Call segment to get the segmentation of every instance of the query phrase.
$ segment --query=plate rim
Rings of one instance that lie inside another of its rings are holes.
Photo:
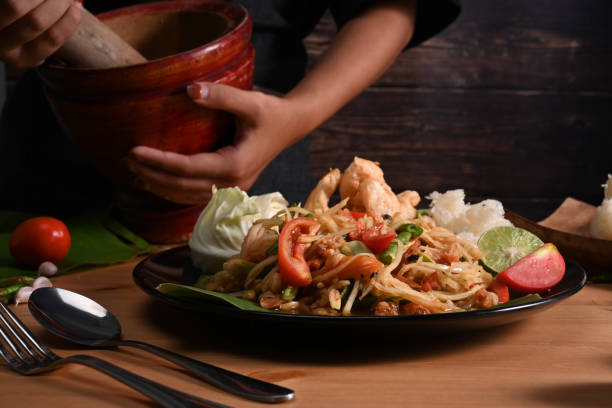
[[[219,313],[223,315],[236,315],[241,318],[255,317],[263,319],[274,319],[289,320],[293,322],[307,321],[318,322],[334,322],[342,324],[366,323],[370,324],[398,322],[422,322],[452,319],[456,320],[486,318],[493,316],[506,315],[528,310],[535,310],[544,308],[572,296],[581,290],[587,283],[586,270],[577,262],[570,259],[565,259],[566,265],[570,265],[578,273],[576,285],[554,295],[532,302],[506,307],[502,306],[494,309],[489,309],[421,315],[373,316],[328,316],[254,311],[241,309],[234,306],[212,302],[189,302],[163,294],[148,285],[138,277],[138,273],[146,262],[151,262],[155,258],[174,252],[190,250],[189,245],[182,245],[153,254],[140,261],[133,269],[132,276],[134,282],[147,294],[166,303],[173,305],[181,309],[204,313]]]

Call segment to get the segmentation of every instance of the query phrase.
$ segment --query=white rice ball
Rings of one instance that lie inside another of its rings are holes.
[[[612,240],[612,198],[611,198],[605,198],[600,206],[596,208],[596,212],[591,222],[591,233],[593,237],[601,239]],[[606,197],[608,193],[612,193],[612,188],[609,178],[608,183],[608,188],[606,192]]]
[[[467,207],[464,201],[465,197],[464,190],[460,189],[450,190],[443,194],[436,191],[432,192],[427,198],[431,199],[432,202],[430,206],[431,208],[430,213],[438,225],[445,225],[450,223],[455,219],[462,216],[466,212]]]
[[[475,244],[482,234],[486,231],[494,227],[501,226],[512,226],[511,222],[504,218],[504,209],[502,203],[496,200],[488,199],[476,204],[464,203],[465,195],[462,189],[450,190],[443,194],[436,192],[431,193],[429,197],[432,200],[430,213],[437,225],[444,227],[455,233],[459,236]]]

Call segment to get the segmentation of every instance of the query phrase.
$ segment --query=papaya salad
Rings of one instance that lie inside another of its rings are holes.
[[[210,247],[212,237],[219,234],[194,230],[190,245],[195,254],[194,263],[205,272],[194,286],[207,290],[226,293],[253,301],[266,309],[289,313],[333,316],[364,315],[388,316],[442,313],[485,309],[509,300],[508,288],[482,266],[483,254],[475,243],[437,224],[430,213],[415,210],[421,198],[415,191],[406,191],[396,195],[386,183],[378,163],[356,158],[344,172],[334,168],[320,180],[304,204],[284,205],[282,197],[269,195],[261,196],[258,203],[242,200],[238,206],[228,204],[232,211],[241,206],[241,214],[250,217],[250,222],[239,226],[244,233],[237,252],[215,264],[196,257],[204,239]],[[233,214],[214,224],[215,232],[229,231],[229,224],[243,219]],[[210,223],[221,211],[218,206],[228,203],[227,196],[222,202],[212,203],[215,210],[200,217]],[[221,233],[213,244],[219,247],[237,241],[236,236]],[[329,201],[338,189],[339,201],[332,206]],[[236,189],[226,194],[246,194]]]

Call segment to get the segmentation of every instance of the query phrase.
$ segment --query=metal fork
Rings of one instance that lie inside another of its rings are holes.
[[[73,363],[85,365],[98,370],[137,390],[166,407],[178,408],[182,407],[189,408],[230,408],[223,405],[181,392],[132,373],[96,357],[85,355],[75,355],[63,358],[58,356],[43,344],[13,313],[13,312],[0,301],[0,355],[14,370],[24,375],[30,375],[52,370],[64,364]]]

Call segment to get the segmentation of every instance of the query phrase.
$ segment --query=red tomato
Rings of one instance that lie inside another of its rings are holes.
[[[544,291],[556,285],[563,277],[565,273],[565,263],[563,258],[553,243],[546,243],[541,247],[518,261],[496,276],[496,278],[507,285],[512,290],[523,293],[532,293]]]
[[[342,262],[347,262],[351,259],[354,258],[345,268],[341,270],[338,276],[341,279],[361,279],[359,278],[370,279],[371,274],[379,270],[385,266],[383,263],[370,256],[354,256],[348,257]]]
[[[29,267],[38,267],[42,262],[49,261],[57,265],[65,258],[69,251],[71,244],[71,239],[67,226],[61,221],[52,217],[35,217],[25,221],[16,227],[10,237],[9,248],[11,255],[22,264]]]
[[[364,232],[362,236],[362,240],[367,247],[376,254],[383,252],[397,235],[396,231],[391,231],[383,234],[381,231],[385,223],[378,223]]]
[[[507,285],[496,278],[491,284],[488,288],[488,290],[497,294],[499,303],[503,303],[509,301],[510,297],[509,294],[509,290]]]
[[[312,279],[309,267],[304,258],[305,244],[301,244],[297,242],[298,238],[302,235],[307,235],[316,233],[320,229],[320,224],[316,220],[306,217],[298,217],[286,223],[283,227],[279,237],[278,250],[278,263],[282,280],[288,285],[296,287],[300,287],[305,286],[311,283]]]

